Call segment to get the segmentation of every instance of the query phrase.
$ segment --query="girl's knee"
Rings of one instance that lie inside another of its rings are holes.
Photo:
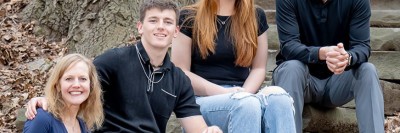
[[[283,88],[276,86],[268,86],[270,87],[266,87],[261,90],[260,91],[260,92],[263,96],[264,102],[266,106],[266,108],[269,108],[269,110],[283,111],[285,110],[290,111],[294,111],[294,107],[293,104],[294,102],[292,98]]]
[[[249,97],[248,97],[238,100],[235,110],[240,112],[244,112],[256,115],[257,114],[261,114],[261,104],[258,98],[254,97],[255,96],[251,96]]]
[[[260,90],[260,92],[261,94],[267,96],[271,95],[272,94],[287,94],[287,92],[282,88],[278,86],[267,86],[263,88]]]

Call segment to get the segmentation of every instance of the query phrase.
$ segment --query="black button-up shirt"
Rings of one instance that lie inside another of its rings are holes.
[[[277,65],[288,60],[298,60],[309,65],[310,73],[313,75],[320,78],[325,78],[333,74],[333,73],[329,71],[324,61],[319,60],[319,48],[325,46],[331,46],[336,45],[341,41],[344,45],[345,49],[352,55],[352,62],[349,68],[352,66],[357,66],[364,62],[367,62],[370,55],[370,25],[369,21],[371,14],[369,0],[328,0],[325,4],[320,0],[277,0],[277,9],[276,18],[280,43],[280,52],[277,56]]]
[[[97,70],[101,80],[102,88],[104,92],[104,103],[105,121],[102,128],[99,132],[149,132],[154,133],[165,132],[167,122],[173,110],[179,119],[180,118],[197,115],[201,115],[199,107],[195,102],[194,93],[189,78],[178,68],[172,64],[167,53],[163,62],[163,66],[158,70],[154,72],[150,64],[150,60],[141,42],[137,42],[137,46],[130,46],[112,49],[97,57],[94,61]],[[151,73],[154,73],[154,80],[151,76]],[[154,83],[149,82],[149,77]]]

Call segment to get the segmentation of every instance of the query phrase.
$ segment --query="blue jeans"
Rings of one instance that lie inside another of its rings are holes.
[[[197,97],[196,102],[200,105],[200,109],[203,116],[208,125],[214,125],[218,126],[226,133],[258,133],[262,132],[273,133],[295,133],[294,110],[293,105],[293,101],[289,94],[280,87],[266,87],[258,92],[257,94],[252,94],[244,92],[231,93],[211,96],[203,97]],[[229,89],[229,86],[223,86]]]

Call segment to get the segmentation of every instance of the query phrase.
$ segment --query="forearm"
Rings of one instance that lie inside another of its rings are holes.
[[[194,90],[195,95],[202,96],[207,96],[221,94],[227,93],[230,91],[227,89],[225,89],[221,86],[208,81],[205,79],[189,71],[185,70],[184,69],[185,74],[190,78],[192,86]]]
[[[257,93],[257,92],[261,86],[265,79],[265,76],[266,70],[262,68],[258,69],[252,69],[250,73],[243,86],[244,90],[251,93]]]
[[[208,127],[205,122],[202,116],[200,115],[196,115],[198,116],[192,116],[183,118],[179,118],[181,124],[185,131],[189,133],[200,133],[202,132]]]

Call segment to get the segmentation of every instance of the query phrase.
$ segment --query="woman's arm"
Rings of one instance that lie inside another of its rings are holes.
[[[244,90],[251,93],[256,93],[259,89],[265,78],[266,71],[266,67],[268,52],[268,44],[267,31],[264,32],[264,33],[257,37],[258,44],[257,51],[255,58],[253,59],[251,68],[250,73],[245,82],[243,86]]]
[[[181,68],[190,79],[194,90],[195,94],[201,96],[205,96],[221,94],[228,93],[234,91],[234,89],[225,89],[222,87],[216,84],[212,83],[201,77],[195,74],[190,71],[191,64],[192,44],[192,39],[184,34],[183,33],[179,33],[177,37],[173,39],[171,53],[171,59],[174,64],[178,67]]]

